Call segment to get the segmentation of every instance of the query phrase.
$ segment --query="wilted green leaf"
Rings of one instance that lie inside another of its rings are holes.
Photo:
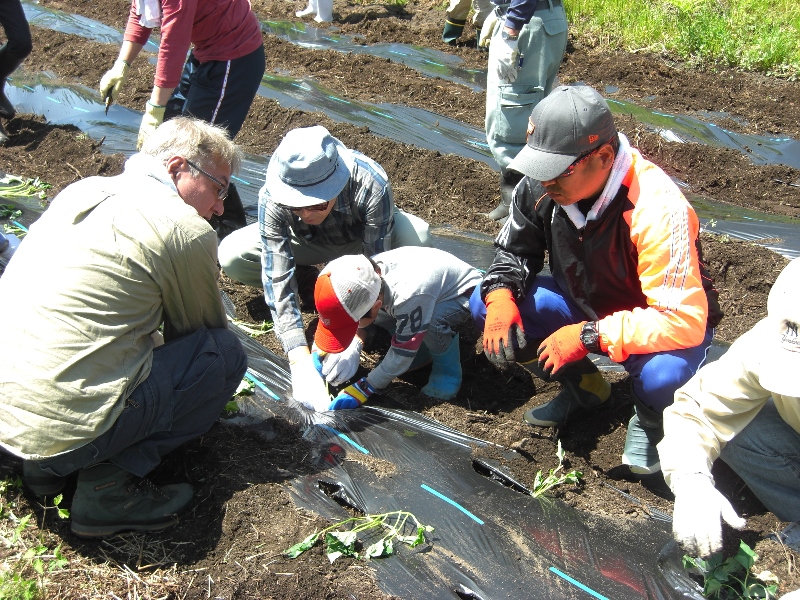
[[[357,538],[357,534],[353,531],[348,531],[342,532],[334,531],[327,533],[325,538],[326,552],[331,563],[341,556],[349,556],[358,557],[358,553],[355,550],[355,545]]]
[[[316,542],[319,534],[316,532],[307,537],[301,542],[292,546],[288,549],[284,551],[283,556],[294,559],[312,547]]]
[[[393,554],[393,545],[390,539],[382,538],[367,548],[364,554],[369,558],[376,558]]]

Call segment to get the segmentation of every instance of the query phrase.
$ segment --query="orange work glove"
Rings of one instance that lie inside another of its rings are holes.
[[[570,363],[581,359],[587,355],[588,351],[580,337],[584,322],[568,325],[562,327],[546,338],[538,348],[539,365],[549,376],[556,376],[563,367]]]
[[[515,339],[518,348],[523,349],[526,344],[521,316],[511,290],[507,288],[498,288],[488,293],[485,301],[487,309],[483,340],[484,352],[490,361],[500,364],[515,361],[514,346]]]

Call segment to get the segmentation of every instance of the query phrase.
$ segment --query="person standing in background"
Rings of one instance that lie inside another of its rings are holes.
[[[508,214],[512,194],[522,175],[508,169],[509,164],[525,145],[528,118],[536,104],[551,92],[566,48],[568,27],[562,0],[495,0],[496,7],[483,26],[480,44],[489,48],[485,126],[488,145],[500,169],[500,204],[487,215],[494,220],[503,220]]]
[[[138,136],[137,148],[141,148],[145,140],[163,121],[182,114],[194,117],[225,128],[232,140],[240,130],[257,92],[266,64],[260,23],[247,0],[133,0],[119,56],[111,69],[100,80],[100,95],[107,105],[116,100],[127,78],[130,66],[148,40],[154,27],[159,27],[161,36],[153,90],[146,105]],[[231,184],[225,204],[225,221],[211,221],[220,238],[247,223],[236,186]]]
[[[451,0],[449,4],[442,36],[442,41],[451,45],[455,45],[463,32],[470,9],[474,10],[472,22],[479,35],[484,22],[495,6],[488,0]]]
[[[15,109],[5,94],[5,86],[8,76],[16,70],[32,50],[32,42],[30,28],[19,0],[5,0],[0,3],[0,24],[4,29],[7,41],[0,49],[0,117],[11,120],[15,115]],[[0,122],[0,144],[5,144],[9,139]]]

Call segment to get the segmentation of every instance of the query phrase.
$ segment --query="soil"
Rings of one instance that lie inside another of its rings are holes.
[[[385,598],[367,563],[342,558],[331,566],[319,547],[290,562],[280,552],[327,523],[321,518],[293,506],[285,482],[314,469],[297,421],[276,419],[270,439],[236,426],[217,424],[208,433],[171,454],[153,474],[155,482],[189,481],[198,495],[191,513],[175,527],[157,535],[126,534],[101,543],[81,541],[53,514],[24,492],[16,492],[17,514],[36,513],[45,546],[61,544],[72,568],[47,574],[48,597],[237,598]],[[568,466],[586,474],[581,485],[555,491],[556,496],[578,509],[618,520],[621,526],[647,518],[647,510],[623,498],[606,483],[670,514],[673,500],[661,477],[635,478],[619,462],[631,407],[627,376],[609,372],[613,399],[591,419],[577,420],[561,431],[533,430],[520,421],[524,410],[553,398],[559,387],[532,378],[520,368],[499,372],[482,354],[479,335],[467,327],[460,336],[464,382],[456,399],[436,403],[418,393],[427,376],[426,369],[399,379],[374,403],[418,411],[460,431],[517,450],[516,459],[502,458],[519,481],[532,482],[536,470],[554,465],[556,436],[566,449]],[[673,114],[704,118],[707,111],[724,111],[730,116],[724,127],[750,133],[769,133],[800,137],[800,83],[722,68],[695,68],[671,56],[610,50],[598,40],[572,38],[558,77],[564,83],[582,81],[599,89],[617,87],[614,97]],[[288,129],[321,123],[346,144],[376,159],[389,172],[398,206],[436,224],[495,235],[500,226],[482,216],[498,203],[497,174],[483,163],[401,144],[373,135],[368,129],[334,122],[324,114],[301,112],[258,97],[236,141],[250,152],[270,154]],[[267,71],[312,77],[347,99],[397,103],[427,109],[482,127],[485,95],[444,80],[427,78],[400,64],[373,57],[301,48],[265,35]],[[737,151],[667,142],[628,114],[617,121],[636,147],[695,192],[720,202],[793,218],[800,216],[800,188],[785,183],[800,182],[800,171],[779,165],[757,166]],[[49,198],[82,177],[120,173],[124,157],[104,154],[101,141],[91,140],[74,128],[47,124],[41,117],[21,114],[5,124],[12,141],[0,148],[0,170],[41,179],[53,185]],[[731,343],[765,314],[767,293],[787,259],[757,245],[703,233],[703,249],[726,312],[716,338]],[[336,0],[334,14],[339,32],[362,35],[365,43],[398,42],[434,48],[460,56],[468,67],[485,68],[486,54],[476,49],[474,30],[468,25],[461,44],[453,48],[440,41],[444,12],[439,3],[424,0],[404,5],[352,4]],[[743,539],[761,554],[757,567],[774,571],[781,579],[781,592],[797,588],[796,555],[765,536],[783,526],[719,460],[714,470],[717,483],[748,523],[745,532],[724,531],[727,552]],[[93,87],[118,54],[116,47],[33,27],[34,49],[22,68],[49,73]],[[128,0],[40,0],[40,4],[122,27],[128,11]],[[223,276],[220,286],[233,298],[240,319],[257,323],[269,317],[261,291],[236,284]],[[133,67],[118,102],[139,111],[149,95],[155,68],[142,58]],[[254,11],[264,19],[292,19],[302,0],[253,0]],[[368,348],[363,365],[376,364],[387,344],[380,338]],[[0,476],[21,472],[19,461],[0,455]],[[281,356],[275,336],[266,333],[257,340]],[[307,312],[304,319],[313,331],[314,313]],[[67,508],[74,480],[64,493]]]

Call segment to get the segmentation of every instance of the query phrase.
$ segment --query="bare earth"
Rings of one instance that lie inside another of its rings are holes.
[[[270,440],[230,425],[217,425],[206,435],[170,455],[152,477],[158,482],[190,481],[198,494],[193,510],[176,527],[160,534],[119,536],[104,543],[82,541],[31,496],[18,493],[16,514],[35,512],[46,546],[61,544],[71,568],[47,575],[49,598],[132,597],[153,598],[385,598],[366,563],[343,558],[331,565],[318,547],[295,561],[282,558],[281,551],[326,524],[322,519],[293,506],[284,482],[313,469],[297,423],[279,420]],[[464,433],[519,450],[508,466],[520,481],[531,483],[537,469],[553,467],[556,432],[567,452],[568,465],[586,474],[580,486],[557,490],[556,495],[576,508],[618,520],[621,526],[648,518],[645,512],[602,484],[608,482],[649,505],[671,513],[672,499],[661,478],[636,479],[619,464],[631,406],[626,375],[609,375],[614,391],[607,408],[558,432],[531,429],[520,421],[524,411],[553,397],[558,388],[515,369],[501,373],[489,364],[481,351],[479,335],[466,328],[462,335],[463,388],[455,400],[435,403],[418,393],[428,374],[423,370],[395,382],[375,403],[418,411]],[[673,114],[701,117],[707,110],[729,113],[728,128],[751,133],[775,133],[800,138],[800,84],[726,69],[693,70],[669,56],[602,51],[596,40],[571,40],[559,77],[563,83],[582,81],[601,90],[615,85],[615,97]],[[408,146],[375,136],[367,129],[333,122],[324,114],[299,112],[258,97],[237,140],[246,150],[269,155],[289,129],[320,123],[346,144],[378,160],[390,175],[398,205],[434,224],[493,234],[499,225],[480,216],[498,204],[497,175],[483,163]],[[422,107],[481,127],[486,96],[445,80],[427,78],[402,65],[367,56],[308,50],[266,35],[267,71],[312,77],[345,98]],[[644,154],[689,185],[692,191],[721,202],[794,218],[800,217],[800,188],[776,182],[800,182],[800,172],[782,165],[754,166],[737,151],[665,142],[632,116],[622,116],[618,126]],[[5,125],[13,140],[0,150],[0,170],[43,179],[54,185],[50,199],[63,187],[83,177],[120,173],[123,157],[103,154],[99,142],[80,136],[77,129],[49,126],[40,117],[20,115]],[[787,260],[759,246],[703,234],[703,248],[726,312],[717,339],[731,343],[764,315],[768,291]],[[365,43],[396,42],[420,45],[458,54],[470,68],[485,68],[486,55],[476,50],[474,31],[467,27],[463,44],[453,49],[440,41],[444,10],[431,2],[410,2],[406,6],[353,4],[336,0],[334,13],[340,32],[365,36]],[[758,568],[773,570],[781,579],[782,592],[797,588],[796,555],[764,536],[783,527],[722,463],[715,466],[716,481],[748,523],[745,532],[725,531],[727,550],[743,539],[760,553]],[[117,48],[34,27],[34,50],[23,66],[30,71],[50,71],[64,79],[94,87],[117,55]],[[39,0],[42,5],[86,16],[122,28],[130,4],[125,0]],[[224,277],[220,286],[233,298],[241,318],[258,324],[268,316],[261,291],[237,285]],[[152,87],[154,67],[141,58],[134,66],[119,103],[140,111]],[[263,19],[292,19],[302,0],[253,0],[254,11]],[[19,462],[0,455],[0,477],[20,472]],[[275,336],[267,334],[257,340],[281,355]],[[374,364],[386,346],[376,342],[366,358]],[[65,496],[67,508],[74,484],[71,480]],[[313,328],[313,312],[305,318]]]

